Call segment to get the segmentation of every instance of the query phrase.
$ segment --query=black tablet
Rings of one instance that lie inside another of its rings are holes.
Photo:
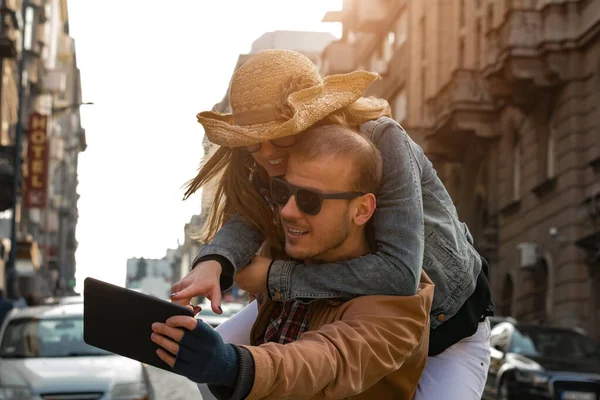
[[[92,278],[85,278],[84,283],[84,341],[88,344],[165,370],[172,371],[170,367],[159,358],[156,353],[158,347],[150,338],[152,331],[151,325],[155,322],[163,322],[174,315],[194,316],[192,311],[182,306],[155,297],[117,286]]]

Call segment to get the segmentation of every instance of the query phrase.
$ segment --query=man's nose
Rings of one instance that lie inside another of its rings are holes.
[[[261,144],[260,153],[262,157],[267,159],[271,157],[275,154],[277,150],[275,146],[272,145],[270,141],[266,141]]]
[[[280,213],[283,219],[297,219],[303,216],[302,215],[302,214],[298,208],[296,203],[295,196],[291,195],[286,204],[281,208]]]

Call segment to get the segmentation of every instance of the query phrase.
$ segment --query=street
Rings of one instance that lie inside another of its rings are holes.
[[[150,366],[148,366],[148,372],[152,386],[154,390],[154,400],[202,400],[202,397],[196,385],[192,382],[185,378],[169,372]]]

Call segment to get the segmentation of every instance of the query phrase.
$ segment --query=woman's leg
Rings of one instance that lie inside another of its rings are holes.
[[[419,400],[443,399],[448,400],[480,400],[485,386],[490,360],[490,324],[488,318],[484,321],[480,323],[476,332],[473,336],[464,339],[450,347],[440,354],[436,356],[429,357],[414,399]]]
[[[257,301],[253,301],[225,322],[219,325],[216,330],[221,336],[224,342],[242,345],[250,345],[250,331],[258,315]],[[211,400],[215,399],[206,384],[198,384],[198,387],[202,396],[203,400]]]

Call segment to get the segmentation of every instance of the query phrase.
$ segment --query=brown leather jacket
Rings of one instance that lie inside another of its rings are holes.
[[[414,395],[427,359],[429,336],[429,316],[435,286],[423,272],[418,293],[413,296],[362,296],[343,303],[324,300],[314,301],[309,308],[309,331],[305,333],[295,342],[284,345],[273,343],[245,347],[251,352],[255,365],[255,380],[248,399],[281,399],[285,398],[304,399],[412,399]],[[266,329],[273,303],[267,300],[261,309],[251,334],[252,345],[256,345]]]

